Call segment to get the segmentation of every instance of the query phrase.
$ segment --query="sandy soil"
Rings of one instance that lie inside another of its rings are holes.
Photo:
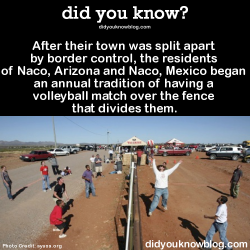
[[[204,214],[214,216],[217,205],[216,199],[221,195],[229,195],[230,181],[233,171],[238,164],[243,164],[242,170],[244,175],[241,181],[240,194],[236,200],[228,196],[228,229],[227,236],[230,242],[246,242],[250,245],[250,214],[249,210],[250,200],[250,164],[225,159],[209,161],[204,152],[195,152],[189,156],[170,156],[166,157],[156,156],[156,163],[160,164],[164,161],[168,161],[168,168],[173,167],[181,158],[183,162],[180,166],[169,178],[169,192],[168,209],[165,213],[160,204],[151,217],[148,217],[148,210],[153,198],[155,177],[152,168],[146,165],[138,167],[138,175],[139,187],[142,237],[144,249],[160,249],[151,244],[159,241],[176,243],[180,241],[192,243],[203,241],[213,221],[209,219],[204,219]],[[86,200],[84,192],[77,198],[64,215],[67,219],[69,225],[66,232],[67,237],[63,239],[58,239],[58,232],[52,232],[52,227],[45,235],[41,235],[40,240],[35,244],[62,245],[62,249],[102,250],[111,249],[117,250],[126,248],[124,240],[128,199],[128,183],[125,179],[125,175],[129,172],[128,166],[123,166],[123,175],[109,174],[113,169],[113,163],[106,170],[104,178],[98,178],[95,182],[97,197]],[[10,169],[21,167],[24,163],[18,159],[18,155],[0,153],[0,159],[1,165],[5,164]],[[193,247],[165,248],[163,249],[199,249]],[[221,242],[217,233],[214,237],[214,241]],[[241,247],[233,249],[247,249]]]

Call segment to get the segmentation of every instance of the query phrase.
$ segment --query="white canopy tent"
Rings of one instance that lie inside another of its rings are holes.
[[[173,146],[173,145],[178,146],[183,146],[185,143],[175,138],[172,139],[166,142],[166,144]]]
[[[135,136],[133,137],[128,140],[124,142],[123,142],[121,146],[146,146],[147,144],[147,143],[141,140]]]

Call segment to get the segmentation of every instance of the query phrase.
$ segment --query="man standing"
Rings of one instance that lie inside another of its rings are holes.
[[[166,209],[167,211],[167,203],[169,194],[168,187],[168,176],[172,174],[179,166],[182,162],[182,160],[181,160],[170,169],[167,170],[164,165],[160,165],[156,166],[155,159],[153,159],[153,169],[155,176],[156,180],[155,181],[155,188],[154,197],[150,207],[148,215],[151,216],[152,216],[152,212],[155,210],[159,203],[161,196],[162,198],[162,205],[165,211]]]
[[[46,191],[45,183],[47,183],[47,187],[50,191],[51,190],[50,183],[49,179],[48,166],[46,166],[44,161],[42,161],[41,164],[40,170],[42,177],[42,186],[43,192],[47,192]]]
[[[53,157],[49,159],[50,164],[51,162],[52,168],[54,175],[57,175],[58,174],[59,176],[60,172],[58,168],[59,168],[57,161],[56,156],[55,154],[54,157]]]
[[[53,231],[60,231],[59,238],[64,238],[68,235],[64,234],[63,233],[64,229],[66,225],[65,224],[66,220],[62,218],[62,215],[63,211],[62,211],[64,206],[64,202],[61,200],[57,200],[56,203],[56,205],[52,211],[50,215],[50,224],[55,226],[55,228],[53,228]]]
[[[238,165],[236,169],[234,171],[232,177],[230,181],[231,184],[230,193],[233,198],[237,198],[239,194],[240,182],[239,184],[240,179],[243,175],[243,173],[241,169],[242,165]]]
[[[90,159],[91,166],[91,170],[93,174],[95,171],[95,157],[93,154]]]
[[[224,249],[231,249],[233,248],[229,246],[229,242],[226,236],[227,228],[228,224],[227,219],[227,205],[225,204],[228,200],[226,196],[222,196],[217,199],[218,205],[216,213],[214,216],[210,216],[204,215],[204,218],[213,219],[214,221],[209,230],[207,233],[203,249],[205,250],[209,249],[211,250],[212,248],[212,242],[214,234],[218,231],[219,231],[221,241],[223,241],[224,245]]]
[[[64,194],[66,197],[68,201],[69,199],[69,198],[67,194],[65,185],[64,180],[62,177],[58,177],[57,180],[58,184],[55,186],[53,195],[53,199],[56,203],[57,200],[61,200],[64,201],[63,196]]]
[[[99,174],[101,176],[104,177],[104,175],[102,175],[102,160],[99,156],[99,154],[97,154],[94,161],[95,161],[95,166],[96,178],[97,178]]]
[[[112,160],[113,160],[113,152],[114,154],[112,147],[109,151],[109,157],[110,155],[109,159]]]
[[[85,180],[85,188],[86,198],[89,199],[89,190],[91,189],[92,194],[95,198],[96,195],[95,192],[95,188],[93,183],[92,176],[94,179],[94,176],[91,170],[90,171],[90,166],[88,165],[85,166],[86,169],[83,174],[81,178]]]
[[[141,164],[141,157],[143,153],[144,152],[140,149],[138,149],[137,152],[137,166],[140,166]]]
[[[6,167],[7,166],[3,165],[1,167],[2,172],[1,175],[3,182],[4,185],[7,191],[7,193],[9,200],[13,201],[13,197],[12,195],[11,188],[12,182],[6,169]]]

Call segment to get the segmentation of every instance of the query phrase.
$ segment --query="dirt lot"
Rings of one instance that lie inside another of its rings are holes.
[[[179,241],[192,243],[203,241],[213,220],[203,218],[204,214],[214,216],[217,205],[216,199],[221,195],[229,195],[229,184],[232,173],[238,164],[242,164],[242,169],[244,176],[241,181],[240,194],[236,200],[228,196],[228,229],[227,236],[230,241],[235,243],[246,242],[250,245],[250,214],[249,210],[250,200],[250,164],[225,159],[209,160],[203,152],[195,152],[190,156],[170,156],[166,157],[156,156],[156,163],[160,164],[164,161],[168,161],[168,168],[173,167],[175,163],[182,159],[183,163],[169,178],[169,192],[168,209],[165,213],[160,204],[151,217],[147,215],[149,207],[153,198],[155,177],[152,168],[146,165],[138,167],[138,173],[142,234],[144,249],[161,249],[151,244],[159,241],[177,244]],[[63,215],[68,219],[67,237],[63,239],[58,239],[58,232],[52,232],[52,226],[46,234],[41,236],[37,244],[62,245],[62,249],[79,249],[89,250],[124,249],[124,243],[123,239],[126,222],[127,196],[128,188],[124,179],[125,174],[117,175],[108,174],[113,170],[113,164],[110,164],[104,173],[106,177],[97,179],[95,184],[98,197],[86,200],[84,193],[75,200],[73,206]],[[0,159],[1,165],[5,164],[10,170],[28,164],[20,161],[16,155],[0,153]],[[162,249],[199,249],[194,247],[180,247],[175,248],[167,247]],[[214,241],[221,242],[217,233],[214,237]],[[128,173],[128,167],[123,166],[123,172]],[[120,217],[117,225],[115,218],[118,214]],[[247,249],[242,247],[234,247],[234,249]]]

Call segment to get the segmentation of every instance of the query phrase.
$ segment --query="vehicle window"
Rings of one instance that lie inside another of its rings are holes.
[[[226,148],[221,148],[221,151],[226,151]]]

